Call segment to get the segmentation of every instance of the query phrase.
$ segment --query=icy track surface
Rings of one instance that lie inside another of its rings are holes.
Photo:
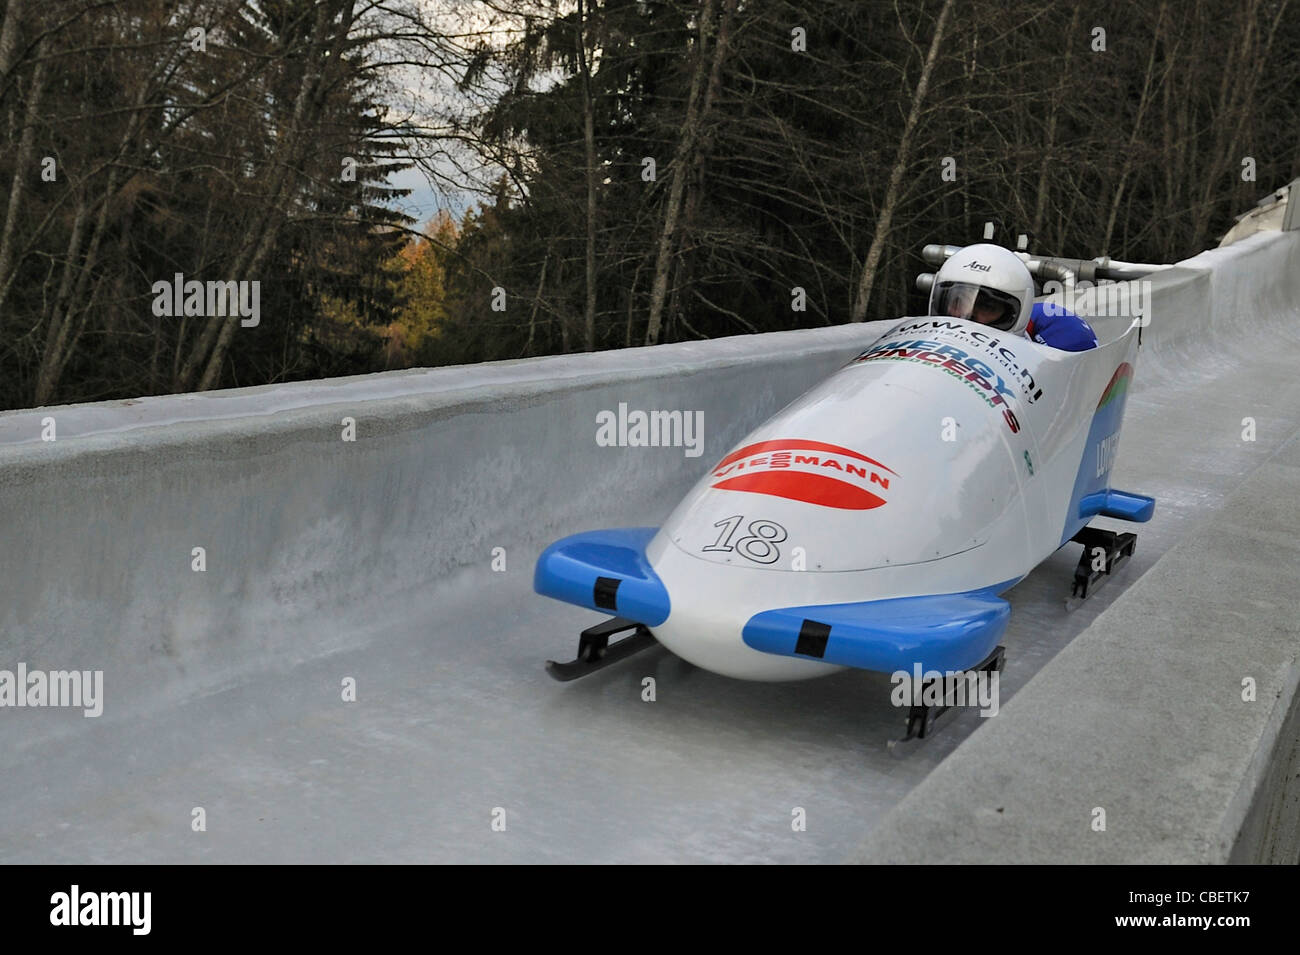
[[[884,746],[903,729],[886,676],[854,672],[792,684],[743,683],[701,672],[659,648],[573,684],[547,679],[542,661],[573,657],[578,631],[601,617],[532,594],[532,560],[550,539],[595,526],[658,524],[681,494],[747,427],[713,429],[701,458],[668,449],[605,450],[605,471],[566,457],[578,441],[590,445],[597,408],[704,408],[708,422],[758,401],[768,413],[809,385],[806,368],[832,369],[882,329],[859,328],[768,336],[789,360],[792,377],[755,389],[728,351],[754,342],[669,347],[651,379],[620,385],[633,367],[653,364],[644,351],[357,379],[353,382],[0,415],[0,500],[12,526],[0,564],[3,667],[104,668],[105,714],[96,720],[60,710],[0,709],[0,862],[830,862],[843,860],[886,811],[982,723],[967,711],[902,760]],[[1139,528],[1135,559],[1076,611],[1064,607],[1078,548],[1068,544],[1007,595],[1013,606],[1002,691],[1005,702],[1190,528],[1207,518],[1240,481],[1299,431],[1300,236],[1271,233],[1182,264],[1214,274],[1170,273],[1140,354],[1113,484],[1157,497],[1155,520]],[[352,413],[362,424],[356,447],[287,433],[241,438],[260,422],[323,407],[321,429]],[[451,448],[490,467],[540,475],[555,503],[537,503],[525,479],[462,481]],[[573,384],[568,391],[510,399],[512,374]],[[46,461],[32,431],[45,414],[57,415],[62,447]],[[357,453],[336,483],[321,462],[345,450]],[[190,548],[207,545],[207,575],[191,574]],[[506,547],[507,572],[491,570],[493,541]],[[1244,417],[1255,418],[1258,441],[1242,442]],[[456,398],[417,400],[452,382]],[[656,701],[642,701],[644,677],[656,678]],[[341,700],[344,679],[355,679],[357,702]],[[194,808],[204,809],[206,832],[192,831]],[[796,808],[806,813],[806,832],[791,828]],[[374,425],[376,407],[388,408],[390,426]],[[365,524],[349,514],[384,513]]]

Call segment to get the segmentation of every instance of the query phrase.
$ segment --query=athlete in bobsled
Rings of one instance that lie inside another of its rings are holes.
[[[1003,595],[1070,541],[1082,545],[1070,595],[1081,600],[1132,557],[1137,535],[1090,525],[1094,517],[1142,524],[1154,513],[1154,498],[1118,489],[1111,483],[1126,401],[1140,346],[1140,323],[1098,315],[1101,343],[1086,322],[1057,308],[1035,312],[1033,276],[1069,272],[1064,262],[1025,262],[1007,249],[981,243],[949,254],[933,280],[929,315],[902,317],[886,330],[864,329],[857,354],[731,445],[658,526],[589,529],[561,538],[539,554],[533,580],[538,594],[613,616],[581,631],[576,660],[548,662],[547,671],[559,681],[583,677],[656,644],[713,673],[746,680],[801,680],[849,668],[912,678],[913,685],[937,686],[941,676],[1001,671],[1011,604]],[[908,708],[904,743],[927,737],[948,704],[923,696]],[[949,248],[934,246],[922,256],[930,263]]]
[[[1012,334],[1023,334],[1035,342],[1066,351],[1082,351],[1097,347],[1097,336],[1083,319],[1062,307],[1034,302],[1034,284],[1030,271],[1019,257],[1009,250],[993,244],[978,244],[965,247],[951,256],[935,275],[929,303],[929,314],[971,320]]]

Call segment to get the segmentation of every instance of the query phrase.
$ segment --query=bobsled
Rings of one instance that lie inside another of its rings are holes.
[[[1118,318],[1098,322],[1099,347],[1072,353],[962,319],[922,316],[901,319],[824,380],[751,432],[707,471],[660,526],[587,531],[556,541],[536,561],[534,587],[540,594],[614,616],[583,633],[576,661],[547,664],[553,677],[572,680],[658,642],[679,657],[715,673],[751,681],[801,680],[849,667],[885,673],[999,668],[1011,606],[1001,595],[1072,539],[1086,545],[1073,584],[1077,596],[1132,555],[1134,537],[1088,526],[1098,516],[1139,523],[1151,519],[1154,499],[1111,487],[1125,404],[1139,351],[1140,323]]]

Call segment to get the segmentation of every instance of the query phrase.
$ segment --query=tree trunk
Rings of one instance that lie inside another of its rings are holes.
[[[78,268],[75,256],[70,257],[68,267],[78,274],[69,296],[62,296],[52,315],[45,348],[40,363],[35,397],[37,406],[46,404],[54,394],[65,366],[81,335],[82,327],[89,312],[88,306],[84,305],[87,286],[97,263],[99,248],[106,231],[112,199],[116,191],[118,169],[113,167],[106,185],[84,260]]]
[[[1218,194],[1222,189],[1221,177],[1225,171],[1233,148],[1235,137],[1229,138],[1229,118],[1232,114],[1232,104],[1238,101],[1238,90],[1247,67],[1256,18],[1257,2],[1252,2],[1244,12],[1244,27],[1240,49],[1229,45],[1227,62],[1222,65],[1222,77],[1217,108],[1212,117],[1216,134],[1209,160],[1209,167],[1203,177],[1203,184],[1190,238],[1199,248],[1209,223]]]
[[[344,3],[322,3],[317,6],[311,39],[307,51],[307,65],[295,102],[289,129],[282,148],[278,147],[268,163],[275,168],[267,204],[254,232],[258,241],[247,246],[228,274],[228,280],[247,280],[243,276],[255,274],[274,245],[284,220],[286,201],[285,192],[291,172],[297,172],[308,145],[304,130],[310,116],[313,121],[321,105],[318,95],[324,75],[321,63],[338,64],[353,20],[354,0]],[[215,386],[235,332],[241,319],[237,314],[220,321],[210,320],[181,369],[179,385],[182,390],[189,390],[200,365],[205,369],[198,381],[198,390],[208,390]],[[323,56],[327,29],[341,7],[344,15],[328,56]]]
[[[1194,225],[1193,236],[1198,241],[1205,235],[1222,185],[1215,186],[1220,177],[1233,163],[1243,131],[1248,110],[1263,74],[1277,30],[1284,16],[1289,0],[1283,0],[1278,4],[1276,14],[1265,41],[1260,45],[1256,39],[1259,2],[1254,0],[1246,13],[1249,18],[1236,68],[1231,97],[1225,110],[1221,96],[1220,110],[1216,117],[1221,132],[1230,130],[1226,144],[1212,155],[1210,175],[1205,178],[1198,215]]]
[[[84,235],[86,218],[89,211],[85,195],[80,193],[66,252],[64,264],[52,311],[34,393],[36,407],[43,405],[53,387],[50,369],[50,359],[59,344],[62,330],[61,316],[66,309],[71,292],[72,276],[76,261],[79,256]]]
[[[643,260],[638,258],[631,285],[628,292],[624,347],[631,347],[633,338],[633,327],[635,312],[636,294],[643,265]]]
[[[594,131],[594,111],[590,67],[586,50],[586,21],[584,0],[578,0],[578,25],[577,50],[583,99],[586,188],[586,234],[585,267],[586,290],[583,333],[584,351],[593,351],[595,346],[595,328],[597,297],[596,250],[597,190],[597,162]]]
[[[699,186],[703,183],[705,162],[711,151],[715,126],[703,121],[702,126],[694,152],[691,176],[687,178],[684,191],[683,206],[684,231],[687,236],[692,235],[699,204],[700,192]],[[723,0],[723,10],[718,27],[716,46],[701,110],[702,118],[711,115],[714,102],[720,92],[721,82],[721,68],[730,37],[732,21],[737,8],[737,0]]]
[[[24,8],[24,0],[9,0],[6,6],[3,24],[0,24],[0,80],[7,79],[8,75],[14,67],[17,47],[18,25]]]
[[[1034,214],[1032,219],[1031,230],[1035,236],[1040,238],[1046,206],[1048,190],[1048,173],[1055,149],[1059,108],[1069,84],[1074,44],[1072,40],[1067,42],[1060,79],[1052,96],[1049,112],[1045,147],[1042,152]],[[1077,28],[1080,14],[1081,4],[1076,2],[1073,7],[1071,22],[1064,36],[1070,38],[1078,37]]]
[[[920,116],[951,11],[955,0],[945,0],[937,21],[932,39],[912,101],[888,184],[884,201],[859,283],[857,296],[852,309],[851,320],[858,323],[865,320],[879,263],[888,237],[903,178],[908,162],[912,137]]]
[[[701,104],[709,62],[706,52],[707,38],[712,31],[716,13],[716,0],[704,0],[704,8],[701,14],[697,57],[691,83],[683,128],[671,166],[671,177],[663,224],[659,239],[652,283],[645,345],[658,343],[663,323],[663,314],[684,187],[690,158],[693,152],[703,119]],[[723,52],[720,42],[714,45],[714,60],[719,59]]]
[[[1113,196],[1099,255],[1110,256],[1110,244],[1119,210],[1123,199],[1126,183],[1131,171],[1137,142],[1151,96],[1151,88],[1155,65],[1156,49],[1163,37],[1166,9],[1166,4],[1162,2],[1157,15],[1157,25],[1152,39],[1137,111],[1132,131],[1126,148],[1120,174]]]
[[[540,272],[537,289],[530,312],[528,335],[525,345],[520,357],[526,357],[532,348],[535,336],[537,315],[539,310],[545,285],[547,271],[551,251],[548,245]]]
[[[16,266],[14,250],[14,238],[28,180],[36,169],[33,162],[35,151],[34,146],[37,117],[44,86],[45,62],[38,59],[32,75],[17,156],[3,226],[0,230],[0,314],[12,283],[10,282],[11,272]]]
[[[39,365],[35,393],[36,405],[43,405],[53,396],[64,368],[81,334],[81,327],[90,311],[81,305],[91,275],[96,266],[100,244],[106,232],[112,203],[121,178],[122,160],[136,143],[136,139],[153,84],[152,76],[142,82],[137,92],[125,130],[119,142],[115,158],[110,166],[98,213],[83,262],[78,267],[76,254],[70,254],[65,267],[64,283],[51,315],[45,346]],[[70,299],[66,294],[69,269],[78,269],[78,274]],[[78,221],[83,222],[88,207],[83,195],[79,200]]]
[[[963,119],[965,134],[962,141],[968,145],[976,142],[972,121],[975,111],[971,105],[971,95],[974,85],[978,51],[978,32],[972,29],[970,55],[968,61],[963,54],[963,73],[965,80],[963,96]],[[962,235],[970,235],[972,231],[971,196],[970,188],[971,178],[969,164],[960,175],[960,189],[962,197]],[[963,158],[969,163],[969,154]]]

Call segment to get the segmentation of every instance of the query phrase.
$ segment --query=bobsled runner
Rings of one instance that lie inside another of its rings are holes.
[[[559,540],[539,555],[533,580],[537,593],[611,615],[612,619],[583,632],[576,661],[547,664],[550,674],[563,681],[588,674],[659,642],[674,654],[715,673],[748,680],[795,680],[820,676],[848,667],[887,673],[1002,669],[1002,639],[1012,608],[1001,595],[1072,539],[1084,545],[1073,593],[1080,599],[1133,554],[1134,537],[1088,526],[1098,516],[1139,523],[1152,517],[1154,499],[1111,487],[1110,479],[1139,346],[1139,324],[1124,317],[1098,323],[1098,348],[1066,352],[968,320],[931,316],[904,318],[831,375],[749,434],[704,475],[661,526],[592,530]],[[928,735],[935,713],[913,707],[908,716],[908,739]]]

